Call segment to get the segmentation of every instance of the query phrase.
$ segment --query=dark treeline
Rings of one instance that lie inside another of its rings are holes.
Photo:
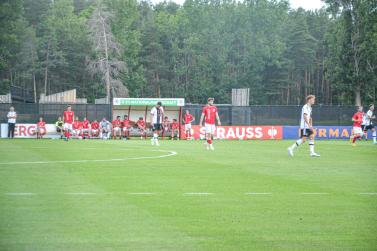
[[[0,9],[0,94],[9,93],[9,86],[14,85],[34,90],[36,96],[76,88],[80,97],[86,97],[92,102],[94,98],[105,97],[107,93],[120,97],[185,97],[188,103],[203,103],[208,96],[214,96],[218,103],[229,103],[231,88],[251,88],[250,104],[300,104],[304,96],[310,93],[317,95],[320,103],[343,105],[374,102],[376,98],[377,76],[377,5],[375,0],[326,0],[326,8],[317,11],[291,10],[287,1],[269,0],[247,0],[243,1],[219,0],[188,0],[181,6],[174,3],[164,3],[153,5],[147,2],[130,0],[1,0]]]

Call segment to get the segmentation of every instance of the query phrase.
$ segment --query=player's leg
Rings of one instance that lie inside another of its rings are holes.
[[[377,144],[376,137],[376,130],[373,124],[371,127],[372,134],[373,144]]]
[[[368,133],[367,135],[368,130],[366,125],[362,125],[362,129],[363,133],[362,138],[363,136],[366,141],[367,141],[367,137]]]
[[[154,124],[153,127],[153,136],[151,142],[152,140],[152,145],[156,145],[159,146],[158,136],[159,136],[161,124]]]
[[[300,132],[300,138],[297,140],[296,141],[293,145],[288,148],[289,155],[293,157],[294,155],[293,153],[296,148],[298,148],[298,147],[306,142],[306,138],[307,136],[306,131],[305,129],[301,129]]]
[[[313,157],[320,157],[320,155],[315,152],[314,149],[315,144],[314,137],[314,132],[310,130],[308,134],[309,134],[309,144],[310,156]]]
[[[362,134],[362,131],[360,127],[355,127],[353,128],[354,136],[352,141],[352,145],[355,146],[357,145],[355,143],[357,139],[361,138]]]

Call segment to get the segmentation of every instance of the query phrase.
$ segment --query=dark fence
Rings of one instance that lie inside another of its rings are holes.
[[[17,122],[20,123],[36,123],[41,115],[47,123],[55,123],[58,117],[63,115],[63,113],[66,109],[67,105],[65,104],[34,104],[16,103],[14,104],[0,104],[0,122],[7,122],[6,116],[10,106],[14,106],[18,115]],[[72,109],[75,113],[75,116],[77,116],[81,119],[86,116],[90,121],[95,119],[99,120],[105,117],[111,119],[111,105],[79,104],[75,104],[77,105],[72,105]]]
[[[220,118],[223,125],[298,125],[300,120],[302,106],[258,106],[238,107],[227,105],[220,105],[218,108]],[[313,121],[315,125],[350,125],[352,116],[356,110],[356,108],[352,106],[323,106],[317,105],[313,107]],[[202,107],[201,105],[189,105],[184,108],[189,110],[196,118],[196,123],[199,123]]]
[[[301,106],[260,106],[238,107],[227,105],[218,105],[219,113],[223,125],[298,125],[301,113]],[[0,104],[0,121],[3,123],[7,121],[6,116],[10,106],[14,106],[18,114],[17,122],[22,123],[34,123],[38,120],[39,116],[43,116],[47,123],[54,123],[58,117],[62,115],[67,105],[63,104],[34,104],[17,103],[13,104]],[[350,125],[352,116],[355,111],[355,107],[351,106],[325,106],[315,105],[313,108],[313,119],[315,125]],[[90,120],[99,120],[104,117],[108,118],[112,118],[112,109],[110,105],[80,104],[72,105],[72,108],[80,119],[86,117]],[[188,109],[196,118],[195,124],[198,125],[203,105],[188,105],[183,109]]]

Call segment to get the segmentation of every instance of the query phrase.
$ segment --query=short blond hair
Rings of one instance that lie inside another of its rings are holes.
[[[315,95],[309,95],[306,97],[306,101],[308,101],[313,98],[315,98]]]

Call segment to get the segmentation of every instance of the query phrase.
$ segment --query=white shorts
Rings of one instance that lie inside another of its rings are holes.
[[[191,130],[192,127],[191,124],[185,124],[185,131],[190,130]]]
[[[83,129],[82,130],[83,133],[88,133],[89,131],[89,129],[87,128],[85,128]]]
[[[97,129],[93,129],[92,128],[91,133],[94,135],[98,134],[99,130]]]
[[[63,129],[66,130],[72,131],[72,124],[68,123],[64,123]]]
[[[115,132],[121,132],[121,128],[119,127],[114,127],[113,130]]]
[[[353,133],[356,134],[363,134],[362,128],[360,127],[353,127]]]
[[[74,128],[73,133],[76,135],[80,134],[81,130],[79,129],[75,129]]]
[[[129,128],[128,127],[124,127],[123,126],[122,131],[126,132],[124,131],[129,131]]]
[[[207,134],[214,134],[216,129],[216,128],[215,124],[205,124],[205,130]]]

